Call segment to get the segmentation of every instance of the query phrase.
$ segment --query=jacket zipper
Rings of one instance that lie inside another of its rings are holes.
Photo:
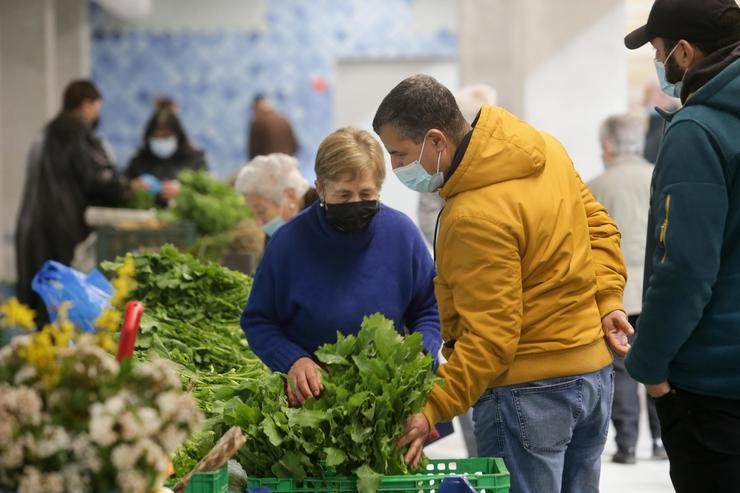
[[[671,195],[667,193],[665,204],[665,218],[661,226],[660,231],[659,244],[664,252],[661,262],[665,261],[667,257],[667,233],[669,221],[670,206],[671,200]]]

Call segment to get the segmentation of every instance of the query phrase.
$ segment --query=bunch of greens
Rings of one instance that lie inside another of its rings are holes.
[[[181,185],[181,189],[174,206],[174,214],[181,219],[194,223],[201,234],[211,234],[224,232],[230,229],[246,218],[251,217],[251,213],[247,207],[242,196],[226,184],[214,178],[206,171],[185,170],[179,173],[177,177]]]
[[[365,319],[357,336],[338,334],[337,343],[324,345],[315,354],[324,369],[323,382],[325,389],[320,398],[308,400],[302,408],[290,408],[284,393],[284,382],[280,375],[273,374],[260,381],[245,381],[237,390],[235,396],[225,404],[220,424],[225,429],[233,425],[241,426],[248,441],[236,457],[250,476],[290,477],[300,482],[307,477],[322,477],[328,467],[341,476],[356,475],[358,491],[375,491],[383,474],[405,474],[409,472],[402,459],[402,451],[396,447],[396,441],[403,433],[407,416],[420,411],[437,378],[432,374],[432,356],[419,356],[423,350],[421,334],[416,333],[402,338],[394,328],[392,322],[377,314]]]
[[[206,372],[212,374],[226,374],[231,371],[253,366],[256,358],[249,349],[239,323],[241,312],[248,298],[251,287],[251,278],[241,273],[229,270],[213,263],[203,263],[169,245],[165,245],[158,253],[144,252],[133,254],[136,286],[129,297],[145,304],[145,310],[135,348],[146,353],[153,352],[169,359],[193,372]],[[122,258],[116,261],[103,263],[103,268],[109,271],[117,269],[122,262]]]
[[[226,402],[238,388],[248,382],[259,382],[270,372],[249,348],[240,325],[240,316],[251,290],[251,278],[213,263],[203,263],[169,245],[164,245],[158,253],[141,252],[130,255],[133,260],[135,287],[127,298],[144,302],[145,310],[135,348],[135,354],[138,359],[148,359],[152,356],[161,356],[174,362],[184,387],[191,389],[199,406],[208,417],[220,415]],[[220,436],[212,433],[209,420],[203,432],[190,438],[173,459],[178,477],[188,472],[209,449]],[[125,260],[120,258],[113,262],[105,262],[102,267],[108,271],[118,270]]]

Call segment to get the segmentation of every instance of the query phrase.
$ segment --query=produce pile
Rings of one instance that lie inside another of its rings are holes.
[[[378,314],[365,318],[357,336],[338,333],[337,343],[324,345],[315,354],[324,369],[323,382],[325,390],[318,399],[309,399],[302,408],[290,408],[285,396],[283,378],[274,374],[263,380],[244,382],[236,396],[226,403],[218,429],[236,425],[242,428],[248,441],[237,456],[249,475],[259,477],[290,477],[298,481],[308,477],[322,477],[324,473],[323,463],[340,476],[358,476],[358,491],[376,491],[383,474],[406,474],[410,472],[402,459],[402,451],[396,447],[396,441],[403,433],[407,416],[420,411],[436,379],[432,372],[432,358],[428,355],[422,357],[423,346],[421,335],[417,333],[404,337],[400,336],[389,320]]]
[[[178,218],[194,223],[198,230],[199,234],[206,235],[221,233],[229,230],[245,219],[251,217],[251,212],[247,207],[243,198],[233,188],[211,176],[207,171],[186,170],[179,173],[177,177],[181,185],[181,189],[174,205],[174,213]]]
[[[323,369],[324,393],[317,399],[309,399],[302,408],[290,408],[285,393],[284,375],[270,372],[248,347],[239,322],[251,288],[251,280],[246,276],[211,263],[203,263],[166,245],[159,253],[133,254],[136,286],[129,297],[143,302],[146,308],[136,345],[137,357],[161,356],[176,362],[184,388],[192,388],[193,394],[208,419],[202,431],[191,436],[173,458],[177,476],[183,475],[201,458],[228,428],[235,425],[241,427],[248,441],[236,457],[249,475],[255,477],[289,477],[299,481],[307,477],[322,477],[327,469],[343,476],[357,475],[359,491],[375,491],[383,474],[404,474],[408,472],[396,443],[410,414],[420,411],[436,379],[433,374],[431,355],[421,356],[423,348],[421,335],[400,336],[391,322],[380,315],[366,317],[357,336],[339,334],[337,343],[322,346],[315,354]],[[116,269],[123,260],[103,265],[107,270]]]

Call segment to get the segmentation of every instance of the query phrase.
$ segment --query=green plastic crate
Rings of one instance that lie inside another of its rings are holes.
[[[182,250],[191,245],[195,238],[196,233],[195,226],[191,223],[184,222],[170,225],[161,228],[143,229],[119,229],[109,226],[96,227],[95,231],[97,236],[96,253],[98,263],[107,260],[112,260],[129,252],[144,251],[157,251],[165,244],[170,243]]]
[[[193,474],[184,493],[228,493],[228,466],[225,465],[217,470],[209,472],[201,472]]]
[[[509,474],[501,458],[472,458],[468,459],[430,460],[426,472],[407,475],[385,475],[378,491],[386,493],[425,492],[433,493],[437,491],[445,477],[457,475],[466,477],[479,493],[508,493],[510,484]],[[267,487],[274,493],[348,493],[356,491],[356,479],[347,477],[306,478],[300,485],[292,479],[280,478],[250,478],[248,480],[248,488]]]

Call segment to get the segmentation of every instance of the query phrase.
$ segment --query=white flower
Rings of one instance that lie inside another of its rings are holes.
[[[186,431],[180,429],[176,426],[172,425],[165,428],[159,436],[159,441],[162,445],[167,453],[172,453],[184,442],[188,435]]]
[[[112,450],[111,459],[113,464],[119,472],[127,472],[133,469],[141,454],[141,448],[130,445],[122,444],[117,446]]]
[[[34,379],[37,377],[37,371],[34,366],[28,365],[24,365],[16,374],[14,378],[14,385],[19,386],[24,385],[25,383]]]
[[[117,436],[113,428],[114,424],[114,420],[112,416],[106,413],[103,405],[99,403],[94,403],[91,407],[89,428],[91,437],[94,442],[105,447],[109,446],[116,442]]]
[[[90,490],[89,478],[84,473],[79,464],[68,464],[62,467],[62,475],[64,478],[65,488],[67,492],[84,493],[89,492]]]
[[[93,445],[88,435],[79,434],[73,441],[72,448],[77,461],[92,472],[98,472],[102,466],[102,462],[98,453],[98,449]]]
[[[135,417],[131,411],[125,411],[118,419],[121,438],[126,441],[133,441],[141,436],[145,436],[143,433],[143,428],[140,422]]]
[[[167,467],[166,454],[156,443],[149,439],[143,439],[138,443],[143,453],[144,458],[147,464],[153,468],[156,472],[161,473],[165,471]]]
[[[45,491],[45,486],[42,481],[41,473],[34,467],[30,466],[26,466],[20,479],[17,490],[17,493],[37,493]]]
[[[129,392],[125,390],[122,390],[116,394],[105,401],[104,406],[105,412],[111,415],[116,416],[120,415],[123,411],[127,403],[131,401],[131,396]]]
[[[146,480],[140,473],[133,471],[127,472],[119,472],[117,476],[117,483],[122,493],[145,493],[148,487]]]
[[[44,428],[44,436],[38,443],[36,453],[40,458],[48,458],[62,451],[70,449],[72,445],[68,434],[63,428],[56,426],[48,426]]]
[[[157,387],[179,389],[181,385],[179,378],[171,363],[164,359],[160,358],[156,358],[148,362],[143,362],[138,364],[135,369],[137,376],[145,378],[151,379]]]
[[[0,457],[0,465],[2,470],[15,469],[20,468],[23,464],[23,460],[24,456],[22,443],[15,441],[16,442],[11,442]]]
[[[43,474],[41,480],[44,486],[44,493],[65,493],[64,482],[64,478],[62,474],[57,472],[48,472],[50,473]]]
[[[160,431],[162,426],[162,422],[159,417],[158,411],[150,407],[142,407],[137,410],[138,418],[141,424],[141,436],[150,436],[158,434]]]
[[[157,396],[156,401],[161,413],[162,419],[168,420],[177,414],[181,404],[180,399],[181,393],[176,391],[169,391],[160,394]]]
[[[3,444],[7,444],[12,440],[17,423],[16,419],[11,415],[7,413],[0,407],[0,449],[2,448]]]

